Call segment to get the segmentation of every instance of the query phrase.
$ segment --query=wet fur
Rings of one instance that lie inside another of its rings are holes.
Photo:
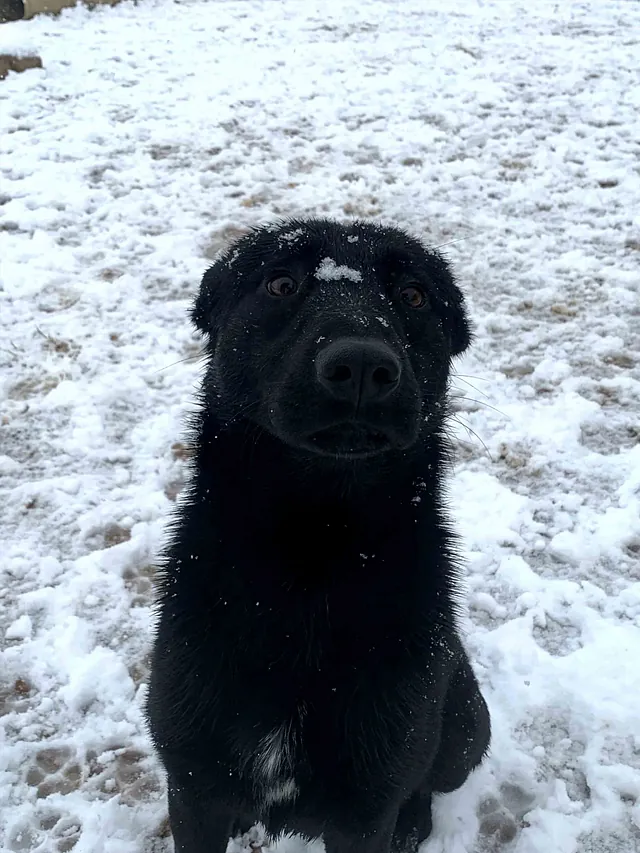
[[[442,479],[447,470],[446,403],[451,359],[469,346],[470,334],[463,299],[443,258],[403,232],[367,224],[310,220],[257,230],[233,245],[205,275],[191,316],[206,340],[207,366],[192,434],[195,452],[191,485],[178,509],[165,556],[148,704],[151,734],[168,774],[171,825],[178,853],[222,853],[230,835],[261,820],[273,836],[286,830],[324,839],[329,853],[413,850],[431,831],[431,794],[458,788],[489,747],[489,716],[456,629],[457,557],[442,498]],[[385,406],[370,407],[364,415],[389,433],[391,446],[363,459],[312,453],[302,439],[314,426],[339,417],[338,405],[320,396],[313,362],[325,341],[346,336],[384,342],[403,362],[402,384]],[[264,279],[283,268],[303,282],[300,293],[279,302],[265,293]],[[361,272],[361,281],[317,281],[313,275],[324,256]],[[418,281],[428,294],[427,308],[413,313],[392,296],[405,281]]]

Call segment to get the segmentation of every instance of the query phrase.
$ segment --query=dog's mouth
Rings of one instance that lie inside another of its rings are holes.
[[[313,433],[307,437],[305,442],[309,448],[323,455],[345,458],[363,458],[380,453],[392,448],[392,441],[388,435],[365,424],[351,423],[343,423],[325,428]]]

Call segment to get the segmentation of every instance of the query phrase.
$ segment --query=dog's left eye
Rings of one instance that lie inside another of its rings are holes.
[[[427,303],[427,297],[424,291],[420,288],[414,285],[404,287],[400,291],[400,296],[403,302],[404,302],[412,308],[418,309],[424,307]]]
[[[266,283],[266,287],[269,293],[273,296],[280,297],[284,297],[292,295],[298,290],[298,283],[290,276],[281,274],[269,279]]]

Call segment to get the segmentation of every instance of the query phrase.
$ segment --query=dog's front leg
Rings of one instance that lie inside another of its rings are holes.
[[[200,792],[192,788],[180,787],[170,781],[168,794],[169,818],[175,846],[175,853],[225,853],[230,838],[236,835],[239,828],[237,816],[232,813],[222,804],[202,797]]]
[[[432,829],[432,796],[428,789],[417,791],[401,806],[391,845],[393,853],[415,853],[418,849],[420,844],[428,838]]]

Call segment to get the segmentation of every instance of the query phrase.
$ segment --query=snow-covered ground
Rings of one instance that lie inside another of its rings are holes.
[[[284,215],[361,216],[395,221],[436,245],[444,244],[470,302],[478,337],[456,380],[458,461],[450,499],[468,551],[468,643],[495,721],[492,754],[474,783],[438,807],[481,822],[476,841],[446,845],[442,825],[430,849],[458,853],[631,853],[640,841],[640,2],[354,0],[143,0],[1,26],[0,47],[39,52],[45,66],[0,81],[0,538],[0,850],[115,853],[169,851],[161,770],[150,752],[141,717],[152,617],[153,556],[185,473],[181,422],[199,374],[198,343],[184,315],[210,257],[242,228]]]

